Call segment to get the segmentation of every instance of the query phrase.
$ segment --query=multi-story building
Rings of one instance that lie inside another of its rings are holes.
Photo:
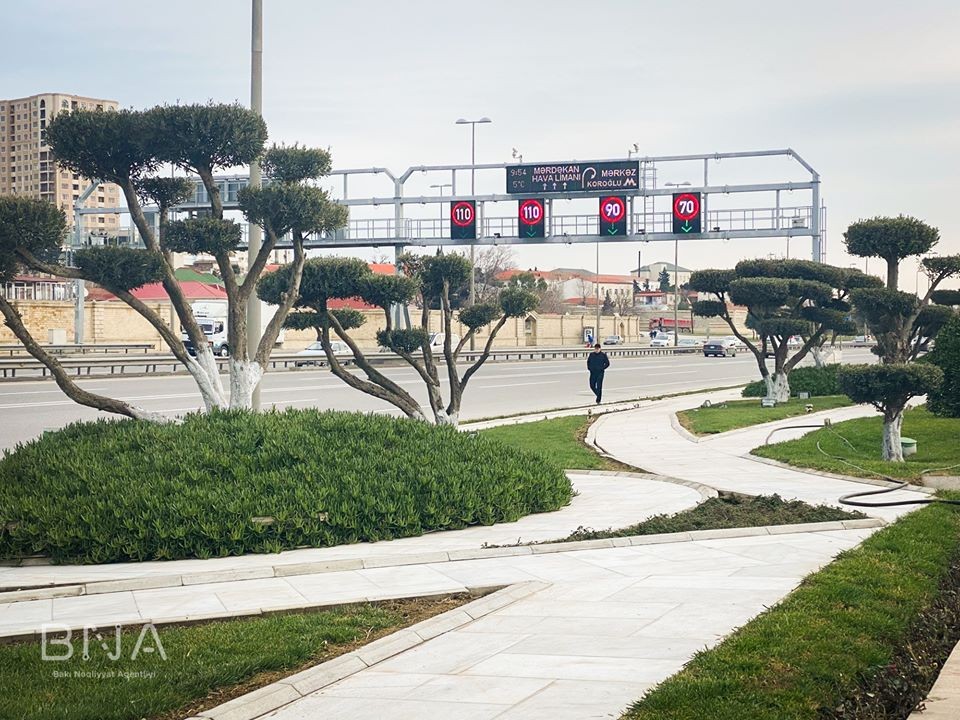
[[[78,109],[111,111],[119,108],[116,101],[56,93],[47,93],[27,97],[0,101],[0,193],[46,200],[62,208],[71,227],[74,221],[74,204],[89,185],[89,181],[58,166],[53,159],[50,148],[45,143],[45,129],[56,113]],[[85,235],[114,236],[120,229],[120,217],[113,213],[84,215],[82,225]],[[117,208],[120,204],[119,189],[115,184],[105,183],[99,185],[83,204],[87,208]]]

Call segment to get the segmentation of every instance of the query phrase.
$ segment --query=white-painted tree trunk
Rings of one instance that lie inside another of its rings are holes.
[[[832,346],[824,347],[811,347],[811,355],[817,368],[823,368],[831,364],[837,364],[842,362],[842,349]]]
[[[901,440],[902,438],[901,432],[903,417],[903,411],[901,411],[891,418],[884,417],[883,434],[883,443],[882,447],[884,460],[894,462],[904,462]]]
[[[139,407],[131,406],[131,410],[135,419],[156,423],[168,423],[175,422],[176,419],[170,416],[159,412],[149,411]]]
[[[187,369],[193,377],[199,388],[207,412],[217,408],[227,408],[229,403],[224,391],[215,356],[209,347],[198,348],[196,358],[191,358],[187,365]]]
[[[772,398],[778,402],[787,402],[790,398],[790,389],[788,375],[782,372],[776,372],[769,375],[764,378],[768,398]]]
[[[231,357],[228,362],[230,381],[230,401],[229,408],[234,409],[252,409],[252,396],[255,388],[264,375],[263,370],[259,363],[254,362],[237,360]]]
[[[458,427],[459,421],[459,412],[449,413],[442,409],[435,412],[435,423],[438,425],[444,425],[451,426],[455,428]]]

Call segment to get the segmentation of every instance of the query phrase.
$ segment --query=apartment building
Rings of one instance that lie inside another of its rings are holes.
[[[7,100],[0,99],[0,193],[48,200],[64,210],[68,223],[72,228],[74,219],[74,204],[89,185],[89,181],[58,166],[54,161],[49,147],[45,143],[45,128],[57,113],[78,109],[110,111],[119,108],[117,101],[57,93],[49,93]],[[84,234],[114,236],[120,229],[119,215],[109,214],[85,215],[83,219]],[[88,208],[114,208],[120,206],[120,191],[115,184],[105,183],[97,187],[84,204]]]

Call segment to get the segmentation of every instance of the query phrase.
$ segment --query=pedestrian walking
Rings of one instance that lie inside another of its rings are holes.
[[[600,343],[594,344],[594,351],[588,356],[587,365],[590,374],[589,383],[590,389],[595,395],[597,404],[601,403],[602,397],[602,389],[604,374],[605,370],[610,366],[610,361],[606,353],[602,351]]]

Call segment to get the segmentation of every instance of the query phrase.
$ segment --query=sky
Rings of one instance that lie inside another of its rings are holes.
[[[336,168],[382,166],[401,174],[408,166],[470,162],[470,128],[453,124],[457,118],[492,117],[493,123],[477,127],[477,162],[510,162],[515,147],[526,162],[624,157],[635,142],[646,156],[792,148],[820,173],[827,212],[826,261],[841,266],[865,264],[844,254],[842,232],[858,218],[910,214],[940,228],[939,253],[960,253],[960,217],[955,210],[960,174],[960,3],[950,0],[809,0],[803,3],[622,0],[488,0],[470,3],[451,0],[320,2],[309,0],[264,0],[264,113],[272,142],[330,147]],[[125,106],[142,108],[164,103],[249,101],[250,0],[102,0],[94,5],[63,0],[6,1],[0,64],[0,97],[17,97],[43,92],[65,92],[115,99]],[[683,242],[679,248],[680,265],[693,268],[731,266],[737,259],[786,253],[783,239]],[[625,273],[636,266],[638,249],[644,264],[674,258],[672,243],[605,243],[600,250],[600,272]],[[516,253],[519,267],[595,267],[593,245],[519,247]],[[737,164],[711,163],[711,182],[804,178],[787,163]],[[702,167],[661,168],[660,182],[701,181]],[[477,174],[477,192],[503,192],[504,176],[502,170]],[[714,207],[772,207],[772,198],[729,197]],[[913,290],[917,280],[911,260],[901,270],[903,290]],[[809,239],[791,242],[791,257],[809,257]],[[385,195],[389,186],[351,186],[351,191]],[[502,207],[487,214],[513,215],[515,209]],[[880,273],[880,260],[872,260],[869,271]]]

